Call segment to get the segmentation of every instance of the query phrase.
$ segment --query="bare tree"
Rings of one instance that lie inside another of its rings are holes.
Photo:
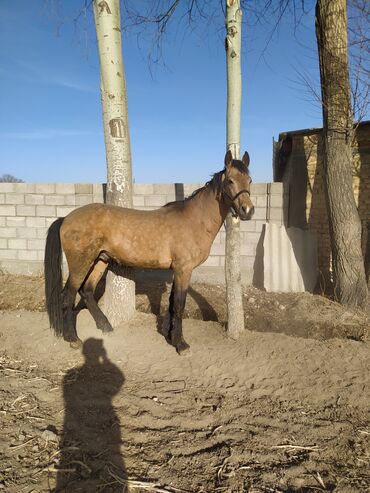
[[[234,159],[240,159],[240,131],[242,83],[241,74],[241,42],[242,12],[239,0],[226,0],[226,37],[225,41],[227,68],[227,113],[226,146],[232,153]],[[226,295],[228,318],[228,334],[233,338],[237,338],[244,329],[244,314],[242,298],[241,268],[240,261],[240,220],[229,213],[226,220],[225,272],[226,282]]]
[[[361,245],[361,225],[353,193],[351,168],[352,158],[353,120],[348,65],[348,52],[346,0],[318,0],[316,6],[316,32],[319,56],[323,117],[323,148],[324,174],[331,241],[335,298],[341,303],[353,306],[365,306],[368,296]]]
[[[22,180],[17,178],[10,174],[3,174],[0,178],[0,183],[21,183],[24,181]]]
[[[127,99],[126,87],[122,53],[120,7],[120,0],[94,0],[93,5],[99,52],[101,83],[101,94],[107,166],[107,203],[125,207],[132,207],[132,172]],[[121,321],[130,319],[135,310],[135,284],[133,280],[131,268],[118,268],[119,276],[109,271],[108,275],[104,303],[108,318],[116,325]]]

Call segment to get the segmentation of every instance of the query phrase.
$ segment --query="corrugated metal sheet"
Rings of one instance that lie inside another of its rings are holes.
[[[315,235],[309,231],[296,228],[288,228],[271,223],[265,224],[264,247],[264,286],[266,291],[273,292],[281,291],[284,292],[292,292],[313,291],[316,284],[318,273],[317,250],[317,241]]]

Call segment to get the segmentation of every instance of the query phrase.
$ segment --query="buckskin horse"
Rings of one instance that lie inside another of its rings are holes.
[[[46,306],[51,327],[57,336],[61,336],[74,347],[80,347],[81,343],[77,335],[75,302],[77,292],[94,319],[98,329],[105,333],[113,330],[111,325],[99,307],[94,296],[95,289],[111,261],[134,268],[173,269],[173,282],[169,302],[169,309],[161,331],[168,342],[175,347],[179,355],[189,348],[182,335],[182,319],[189,282],[193,270],[208,258],[211,246],[229,211],[242,220],[250,219],[254,210],[250,195],[249,156],[246,152],[241,160],[234,160],[229,150],[225,157],[224,170],[214,174],[212,179],[185,200],[172,202],[154,211],[144,211],[94,203],[76,209],[64,218],[58,218],[50,227],[47,235],[44,261]],[[62,254],[64,250],[70,274],[63,289],[62,264]]]

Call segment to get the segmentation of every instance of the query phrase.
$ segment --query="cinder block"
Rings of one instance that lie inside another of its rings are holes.
[[[75,186],[74,184],[66,183],[60,183],[56,184],[56,193],[59,194],[75,194]]]
[[[252,196],[257,195],[263,195],[267,194],[267,183],[252,183],[251,186],[251,194]]]
[[[0,227],[4,227],[6,225],[6,221],[9,219],[10,219],[12,218],[0,217]]]
[[[103,193],[99,193],[101,194],[93,194],[93,195],[92,198],[93,196],[92,202],[95,203],[104,203],[104,198]]]
[[[30,240],[27,240],[27,246],[29,250],[44,250],[45,248],[45,240],[39,239],[34,239]]]
[[[152,195],[154,192],[154,186],[151,184],[136,184],[136,182],[133,186],[133,194],[136,195]]]
[[[245,232],[243,233],[242,234],[242,244],[250,243],[257,244],[260,239],[261,235],[261,233],[257,232]]]
[[[226,240],[226,232],[224,231],[220,231],[218,234],[220,238],[220,242],[223,244],[225,244]]]
[[[171,194],[170,195],[166,195],[165,199],[165,203],[173,202],[177,200],[175,196],[176,195]]]
[[[93,186],[92,184],[82,183],[77,183],[79,184],[75,184],[75,193],[78,194],[92,194],[93,192]]]
[[[25,198],[24,194],[7,193],[5,196],[5,203],[8,204],[24,204]]]
[[[145,196],[145,206],[158,207],[165,205],[166,202],[165,197],[166,196],[158,195],[151,195],[149,196]]]
[[[270,207],[282,207],[283,205],[283,196],[281,195],[277,195],[273,194],[275,195],[270,195],[270,201],[269,199],[270,205]]]
[[[270,194],[282,194],[283,192],[283,183],[281,182],[273,182],[275,183],[270,183],[269,186],[270,190]]]
[[[174,194],[175,192],[175,186],[174,184],[170,184],[166,183],[168,184],[154,184],[154,194],[165,195],[170,194]]]
[[[211,255],[215,256],[213,255],[221,256],[225,255],[225,245],[220,243],[213,243],[212,247],[211,248]]]
[[[40,184],[36,184],[35,188],[35,192],[38,194],[48,194],[50,195],[55,193],[55,189],[56,185],[54,184],[42,183]]]
[[[250,243],[246,242],[241,245],[241,255],[246,256],[252,256],[254,257],[256,253],[256,247],[257,247],[256,243]]]
[[[190,184],[183,184],[184,186],[184,193],[185,197],[187,197],[191,195],[194,191],[204,186],[204,185],[202,182],[201,184],[197,183],[193,184],[189,183]]]
[[[242,257],[241,255],[241,268],[247,269],[249,270],[253,270],[255,262],[255,256],[247,256],[243,255]]]
[[[263,228],[266,223],[266,221],[257,221],[255,222],[256,224],[256,232],[262,232]]]
[[[0,193],[0,204],[5,204],[5,193]]]
[[[44,261],[45,251],[43,250],[38,250],[37,254],[39,262],[40,261]]]
[[[7,247],[7,239],[3,238],[0,238],[0,249],[6,249]]]
[[[25,239],[9,239],[8,242],[8,248],[12,250],[23,250],[27,249],[27,240]]]
[[[45,227],[46,224],[45,219],[44,217],[27,217],[26,219],[25,217],[27,227]]]
[[[18,216],[35,216],[36,210],[35,206],[31,205],[17,205],[16,208],[16,212]]]
[[[252,198],[252,202],[253,202],[255,207],[266,207],[267,203],[267,195],[258,195],[260,196],[256,196],[256,200],[255,202]]]
[[[29,205],[43,205],[45,202],[45,195],[41,194],[27,194],[25,197],[25,203]]]
[[[67,206],[75,206],[76,204],[76,195],[68,194],[69,195],[64,195],[64,199],[66,207]]]
[[[38,239],[42,239],[45,240],[47,235],[48,228],[44,227],[46,228],[37,228],[36,231],[36,236]]]
[[[253,219],[256,220],[265,220],[266,218],[266,208],[264,208],[256,207],[253,215]]]
[[[31,228],[25,227],[27,228],[17,228],[17,237],[20,238],[36,238],[37,234],[36,233],[36,228]]]
[[[39,259],[38,258],[37,251],[21,250],[19,250],[18,253],[18,259],[21,260],[35,261]]]
[[[13,250],[5,249],[4,250],[0,250],[0,259],[3,260],[13,260],[17,258],[17,250]]]
[[[26,218],[24,217],[19,217],[15,216],[13,217],[9,217],[3,220],[5,221],[3,225],[5,226],[5,224],[9,227],[22,227],[26,226]]]
[[[270,221],[282,221],[283,216],[282,213],[282,209],[280,208],[270,208],[269,213],[269,217]]]
[[[15,216],[16,214],[16,207],[13,205],[0,205],[0,216]]]
[[[45,224],[48,229],[54,222],[55,222],[56,218],[41,218],[45,220]],[[41,228],[44,225],[40,225]]]
[[[13,183],[0,183],[0,192],[3,193],[10,193],[15,191],[15,184]]]
[[[94,184],[92,185],[93,189],[93,194],[102,195],[103,195],[105,185],[101,184]]]
[[[214,256],[210,255],[207,259],[202,265],[205,266],[214,266],[212,267],[218,266],[220,265],[219,258],[218,256]]]
[[[92,198],[93,200],[92,194],[81,194],[76,196],[76,204],[77,206],[81,206],[86,205],[92,203]]]
[[[55,205],[53,206],[61,205],[65,205],[65,196],[63,195],[46,195],[45,198],[45,205]]]
[[[133,206],[136,207],[140,206],[144,206],[144,196],[140,196],[134,195],[133,198]]]
[[[3,238],[16,238],[17,236],[15,227],[1,227],[0,230],[0,237]]]
[[[36,216],[41,217],[55,217],[56,215],[56,207],[54,206],[47,206],[43,205],[45,206],[36,206]]]
[[[241,221],[240,224],[240,229],[242,232],[245,231],[250,231],[254,232],[256,229],[256,221],[252,219],[253,220]]]
[[[57,217],[64,217],[66,216],[76,208],[74,207],[57,207],[56,216]]]
[[[35,193],[35,184],[31,183],[15,183],[14,186],[14,191],[17,193]]]

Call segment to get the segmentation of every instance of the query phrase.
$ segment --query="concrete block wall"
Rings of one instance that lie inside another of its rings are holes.
[[[42,272],[46,234],[49,226],[58,217],[65,216],[75,208],[90,203],[104,201],[104,186],[100,184],[54,184],[0,183],[0,268],[3,272],[35,275]],[[248,285],[253,278],[253,271],[255,264],[257,248],[261,243],[261,234],[264,222],[283,224],[283,204],[287,202],[283,198],[283,188],[281,183],[258,183],[251,186],[252,199],[255,206],[255,213],[252,220],[241,222],[241,257],[244,282]],[[173,200],[180,200],[189,195],[203,184],[134,184],[133,206],[138,209],[148,210],[160,207]],[[223,226],[213,244],[210,255],[201,270],[206,278],[210,268],[223,268],[225,259],[224,255],[226,234]]]

